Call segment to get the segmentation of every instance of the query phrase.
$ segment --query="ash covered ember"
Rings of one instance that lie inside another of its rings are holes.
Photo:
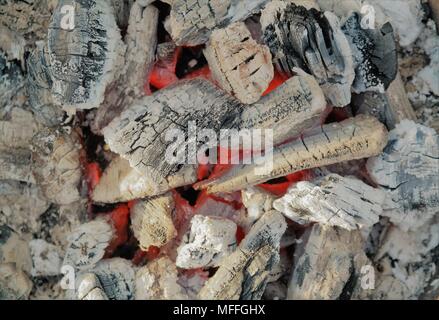
[[[437,1],[390,1],[322,0],[280,1],[199,0],[190,5],[187,0],[159,1],[71,1],[72,5],[5,0],[0,6],[0,219],[0,299],[148,300],[167,299],[271,300],[290,299],[438,299],[439,195],[439,145],[437,105],[438,62]]]

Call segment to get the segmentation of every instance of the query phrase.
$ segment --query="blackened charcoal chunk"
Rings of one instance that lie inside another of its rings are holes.
[[[342,107],[350,103],[351,95],[351,86],[354,79],[354,69],[352,53],[346,37],[341,30],[340,22],[336,16],[330,12],[322,13],[314,9],[308,10],[304,7],[279,1],[273,1],[262,12],[261,20],[264,42],[270,47],[277,70],[291,77],[294,68],[300,68],[315,76],[322,88],[326,97],[333,106]]]
[[[49,69],[53,79],[52,94],[56,101],[68,107],[87,109],[98,107],[102,101],[106,86],[112,79],[120,57],[123,53],[124,49],[120,33],[115,21],[114,12],[110,4],[105,1],[87,0],[77,0],[73,1],[62,0],[54,12],[48,32]]]
[[[368,91],[373,91],[384,92],[395,78],[397,73],[397,55],[395,38],[391,23],[386,23],[379,29],[363,29],[361,26],[361,18],[358,13],[353,13],[346,21],[342,28],[350,43],[354,55],[355,71],[356,75],[353,86],[353,90],[357,93]]]

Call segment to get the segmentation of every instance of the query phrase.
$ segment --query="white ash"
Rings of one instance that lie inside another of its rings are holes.
[[[100,282],[98,278],[95,274],[91,273],[87,273],[80,276],[78,280],[79,284],[77,290],[77,294],[76,298],[80,300],[108,300],[108,298],[104,291]]]
[[[196,300],[199,293],[201,289],[202,288],[209,277],[209,275],[208,271],[204,271],[202,272],[197,272],[193,274],[189,274],[185,273],[181,274],[179,277],[178,283],[184,288],[185,292],[189,299],[194,300]]]
[[[372,179],[379,185],[386,190],[389,196],[383,215],[388,216],[390,220],[404,230],[414,229],[422,225],[439,211],[439,182],[437,178],[439,170],[439,136],[433,129],[417,124],[412,121],[404,120],[389,133],[389,143],[381,155],[368,159],[367,168]]]
[[[173,223],[172,218],[175,206],[172,194],[169,193],[164,195],[144,200],[140,200],[132,207],[131,214],[131,226],[134,234],[139,242],[139,246],[146,251],[151,246],[162,247],[172,240],[177,234],[176,230]]]
[[[110,223],[103,219],[95,219],[95,220],[82,224],[71,233],[68,237],[69,244],[66,249],[64,260],[62,265],[69,265],[80,270],[86,270],[94,267],[94,265],[102,259],[105,253],[105,250],[114,236],[114,230]]]
[[[47,242],[41,239],[34,239],[29,242],[29,246],[32,259],[32,263],[31,276],[54,276],[60,274],[61,263],[61,259],[58,252],[58,248],[54,245]]]
[[[245,229],[249,230],[252,225],[265,213],[273,209],[273,201],[277,198],[269,193],[259,188],[255,187],[249,187],[241,191],[242,202],[246,209],[246,216],[240,224],[244,225]]]
[[[311,182],[303,181],[299,182],[288,190],[287,194],[273,203],[274,208],[285,214],[290,219],[301,224],[305,224],[311,222],[317,222],[331,226],[337,226],[349,230],[365,227],[369,227],[378,222],[382,210],[381,206],[385,198],[385,193],[381,190],[370,187],[360,180],[348,177],[342,177],[333,173],[317,181]]]
[[[176,265],[181,268],[190,269],[205,267],[216,267],[220,265],[222,260],[230,254],[236,248],[236,232],[237,226],[233,221],[221,218],[213,217],[206,217],[199,215],[195,215],[191,220],[191,228],[189,234],[186,234],[182,242],[177,250],[178,253],[176,261]]]
[[[137,270],[135,277],[135,300],[157,300],[164,299],[166,300],[187,299],[187,295],[185,293],[183,288],[178,283],[177,269],[174,263],[168,257],[162,257],[148,263],[147,265]]]
[[[22,300],[27,299],[32,289],[32,283],[26,274],[21,270],[16,268],[14,263],[6,263],[4,264],[0,264],[0,300]]]

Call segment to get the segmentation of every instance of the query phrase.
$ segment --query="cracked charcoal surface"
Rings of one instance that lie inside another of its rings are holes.
[[[263,40],[269,47],[273,56],[273,61],[278,71],[289,76],[293,74],[295,68],[300,68],[314,75],[321,86],[327,98],[332,105],[339,107],[343,107],[349,104],[351,99],[350,89],[354,78],[354,70],[352,53],[345,35],[343,34],[338,18],[330,12],[321,13],[314,9],[308,10],[301,6],[281,1],[272,1],[262,12],[261,20],[263,36]]]

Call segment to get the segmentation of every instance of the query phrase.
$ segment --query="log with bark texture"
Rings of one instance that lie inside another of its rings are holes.
[[[80,195],[78,190],[82,174],[81,171],[79,149],[80,148],[79,139],[75,131],[69,134],[62,129],[54,129],[44,128],[35,135],[32,140],[32,170],[38,185],[42,190],[46,198],[55,203],[60,204],[68,204],[80,199]]]
[[[390,131],[388,145],[381,154],[368,160],[367,167],[370,177],[390,194],[390,198],[384,209],[383,215],[388,216],[394,224],[403,230],[407,230],[417,228],[439,211],[439,136],[434,129],[429,128],[404,119],[394,130]]]
[[[289,188],[287,194],[281,198],[274,201],[273,206],[291,220],[301,224],[306,224],[312,222],[317,222],[322,225],[335,226],[349,230],[353,230],[361,228],[368,228],[378,222],[386,195],[384,191],[369,186],[357,178],[343,177],[336,174],[331,174],[312,182],[302,181]]]
[[[135,289],[135,271],[133,266],[130,261],[122,258],[112,258],[100,261],[93,269],[89,270],[85,273],[78,275],[77,288],[75,293],[77,298],[97,299],[100,300],[104,299],[115,300],[130,300],[134,299]],[[98,292],[93,292],[93,288],[99,288]],[[84,276],[87,283],[82,282]],[[93,278],[90,274],[94,275],[97,278]],[[83,291],[78,289],[82,287]]]
[[[343,107],[349,104],[351,100],[351,86],[355,76],[352,52],[347,39],[343,32],[338,18],[331,12],[322,13],[314,9],[308,10],[304,7],[282,1],[271,1],[262,12],[261,21],[264,42],[268,45],[273,55],[276,68],[282,73],[291,76],[294,68],[298,67],[314,75],[322,88],[330,104],[337,107]]]
[[[95,219],[95,220],[82,224],[68,235],[67,240],[69,241],[64,258],[63,265],[67,265],[79,270],[85,270],[93,268],[103,257],[105,253],[105,250],[114,236],[115,231],[112,225],[104,219]]]
[[[122,62],[122,56],[125,50],[114,16],[114,11],[109,2],[93,0],[81,1],[77,0],[73,1],[61,0],[53,13],[48,32],[48,44],[49,68],[52,80],[52,95],[56,102],[61,103],[65,109],[87,109],[99,107],[103,100],[106,87],[113,79],[115,72]],[[71,31],[62,25],[65,14],[62,8],[66,5],[74,6],[74,25]]]
[[[379,121],[372,117],[361,115],[338,123],[327,124],[294,141],[284,145],[274,150],[272,167],[267,171],[267,164],[261,165],[253,164],[236,166],[219,178],[199,182],[195,187],[199,189],[207,189],[207,193],[230,192],[238,190],[299,171],[306,169],[319,167],[350,160],[366,158],[379,154],[387,144],[387,130]],[[261,162],[257,159],[253,159],[255,163]]]
[[[184,237],[177,251],[176,265],[180,268],[189,269],[216,267],[220,265],[222,260],[226,258],[236,247],[236,234],[237,226],[233,221],[219,217],[208,217],[200,215],[195,215],[191,220],[191,226],[190,230]]]
[[[123,67],[120,68],[116,77],[108,86],[105,92],[105,97],[103,102],[96,113],[92,128],[95,133],[100,133],[100,130],[136,100],[145,95],[145,88],[154,60],[155,52],[157,41],[157,28],[159,12],[158,9],[151,5],[143,7],[137,2],[132,5],[127,33],[124,40],[127,47],[125,54]]]
[[[206,129],[214,130],[218,137],[221,129],[273,129],[273,144],[279,143],[300,133],[318,122],[326,106],[323,95],[315,80],[310,75],[302,74],[290,79],[277,89],[261,99],[258,103],[244,107],[235,99],[205,80],[199,79],[180,82],[176,85],[157,92],[152,96],[146,97],[130,107],[103,129],[105,140],[112,150],[128,160],[130,165],[151,181],[155,188],[154,194],[164,193],[171,188],[196,182],[195,166],[191,164],[181,166],[177,163],[171,163],[166,156],[168,152],[180,154],[187,147],[184,139],[188,138],[199,149],[204,143],[188,130],[189,123],[196,124],[197,130]],[[189,150],[186,163],[191,163],[196,156],[197,150]],[[171,139],[178,139],[173,142],[165,137],[175,129],[182,133],[177,137],[171,135]],[[211,147],[217,146],[219,141],[208,141]]]
[[[21,270],[17,269],[13,263],[8,263],[6,264],[0,264],[0,300],[20,300],[27,299],[32,289],[32,283],[26,274]]]
[[[208,45],[204,51],[204,55],[208,62],[213,77],[224,90],[233,95],[243,103],[250,104],[258,101],[273,79],[274,73],[270,51],[268,47],[257,43],[252,37],[244,22],[237,22],[223,29],[216,30],[212,32]]]
[[[59,125],[62,121],[64,113],[61,107],[54,102],[51,93],[52,85],[52,81],[49,69],[48,61],[47,44],[39,42],[27,60],[27,67],[28,71],[27,76],[27,89],[29,97],[29,103],[30,107],[38,121],[45,125],[50,127]]]
[[[169,17],[165,24],[165,27],[177,45],[185,45],[192,46],[205,43],[208,39],[211,32],[216,28],[222,28],[234,22],[241,21],[260,10],[268,0],[194,0],[190,1],[184,0],[164,0],[171,5],[171,12]]]
[[[162,257],[148,263],[147,265],[137,270],[135,277],[135,300],[177,300],[187,299],[187,297],[178,281],[178,276],[177,269],[174,262],[167,257]]]
[[[322,299],[326,300],[345,299],[350,297],[351,290],[360,280],[362,266],[371,264],[364,253],[363,248],[363,241],[359,231],[350,231],[316,224],[306,232],[309,233],[303,236],[309,238],[303,241],[301,245],[296,249],[294,267],[292,272],[292,276],[289,282],[287,299],[298,300],[309,300]]]
[[[140,200],[132,207],[131,214],[131,225],[134,235],[139,242],[139,246],[146,251],[151,246],[162,247],[174,238],[177,233],[173,223],[172,218],[175,206],[172,194],[169,193],[164,195],[144,200]]]
[[[206,299],[235,300],[235,299],[252,300],[260,299],[265,289],[270,272],[279,261],[279,249],[281,236],[286,231],[286,223],[284,217],[278,212],[274,210],[265,214],[254,224],[250,231],[242,241],[235,252],[234,252],[224,260],[214,276],[209,279],[199,293],[199,298]]]

